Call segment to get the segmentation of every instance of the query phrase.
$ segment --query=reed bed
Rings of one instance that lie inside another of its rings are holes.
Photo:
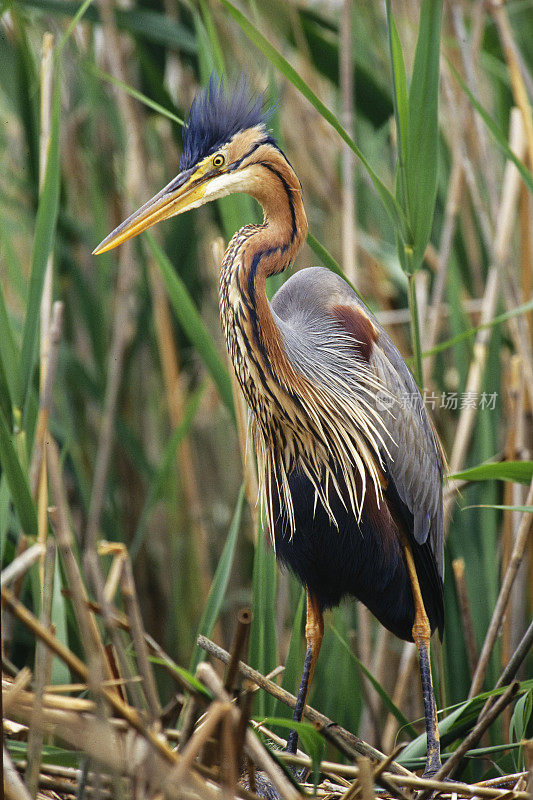
[[[529,0],[460,3],[410,0],[381,4],[155,0],[123,6],[108,0],[19,0],[0,9],[0,481],[0,536],[2,579],[3,788],[8,798],[112,798],[301,796],[302,791],[326,798],[484,797],[527,800],[533,796],[532,548],[533,232],[533,17]],[[290,575],[279,573],[265,537],[246,413],[227,361],[218,319],[216,284],[223,247],[237,228],[260,217],[249,197],[228,197],[96,259],[90,253],[109,231],[177,173],[183,120],[196,90],[215,71],[233,81],[242,73],[273,108],[270,124],[302,181],[311,234],[293,269],[321,263],[351,280],[408,359],[447,452],[445,635],[432,645],[444,767],[434,782],[422,779],[425,741],[415,646],[392,639],[361,606],[348,601],[330,615],[295,758],[283,753],[303,657],[304,594]]]

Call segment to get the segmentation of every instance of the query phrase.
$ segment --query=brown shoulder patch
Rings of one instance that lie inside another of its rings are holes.
[[[369,362],[373,346],[378,337],[378,332],[369,317],[361,310],[356,307],[347,305],[336,305],[332,307],[331,312],[339,323],[357,342],[357,352],[361,355],[363,359]]]

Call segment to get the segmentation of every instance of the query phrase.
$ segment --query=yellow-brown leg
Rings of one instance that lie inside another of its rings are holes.
[[[302,718],[308,694],[321,646],[324,630],[323,615],[317,599],[307,588],[306,640],[307,646],[301,682],[293,715],[293,721],[300,722]],[[295,730],[291,730],[288,737],[286,750],[291,753],[296,753],[297,748],[298,736]]]
[[[431,630],[424,606],[411,548],[408,542],[404,537],[403,541],[404,549],[413,595],[415,610],[414,624],[412,630],[413,639],[418,649],[422,687],[427,740],[427,756],[426,765],[423,775],[428,777],[436,773],[441,767],[440,752],[440,743],[436,705],[432,681],[430,657],[430,642]]]

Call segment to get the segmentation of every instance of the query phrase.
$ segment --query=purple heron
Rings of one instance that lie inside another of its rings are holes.
[[[220,310],[228,351],[251,414],[263,499],[277,559],[295,573],[307,590],[307,652],[293,720],[301,719],[323,636],[323,610],[336,605],[348,594],[361,600],[387,629],[418,646],[428,747],[425,775],[434,774],[440,766],[440,745],[428,647],[433,630],[444,631],[443,568],[442,451],[414,379],[391,339],[344,280],[322,267],[303,269],[288,279],[269,303],[265,289],[265,278],[283,272],[294,259],[308,232],[300,180],[268,129],[261,98],[253,98],[243,82],[232,95],[213,77],[207,88],[195,97],[184,132],[179,175],[118,227],[93,251],[97,254],[110,250],[158,222],[234,192],[245,192],[262,204],[264,223],[242,227],[229,242],[220,270]],[[287,748],[295,753],[298,735],[291,730]]]

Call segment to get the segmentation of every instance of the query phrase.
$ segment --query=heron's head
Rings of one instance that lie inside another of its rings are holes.
[[[263,97],[253,97],[245,81],[230,93],[217,78],[212,77],[206,89],[199,92],[193,101],[183,135],[183,153],[180,163],[180,173],[165,187],[121,224],[98,245],[93,254],[104,253],[159,222],[234,192],[246,192],[264,204],[268,198],[268,188],[276,162],[281,160],[290,171],[291,190],[299,190],[299,182],[266,126],[269,114],[263,111]]]

